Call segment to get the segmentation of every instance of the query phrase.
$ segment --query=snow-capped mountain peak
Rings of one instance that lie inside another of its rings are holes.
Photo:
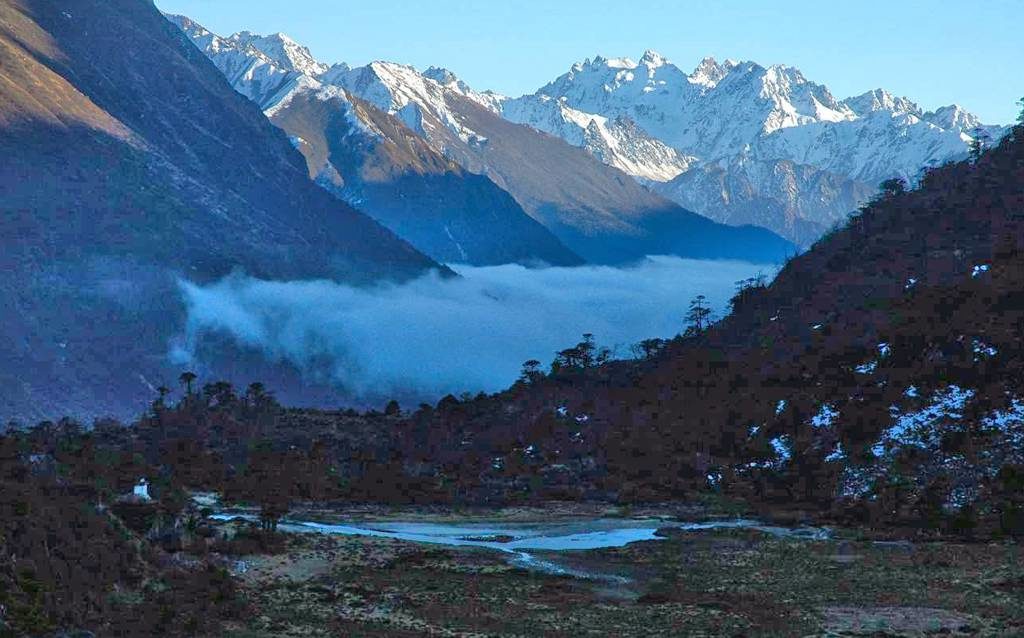
[[[447,69],[433,68],[423,75],[411,66],[384,61],[375,61],[363,67],[354,68],[342,63],[329,66],[314,59],[309,50],[283,34],[264,36],[243,31],[226,38],[218,37],[187,18],[168,16],[208,55],[237,90],[260,106],[268,116],[273,116],[289,105],[297,95],[310,91],[319,99],[345,98],[343,91],[348,91],[384,111],[396,116],[411,129],[425,135],[431,133],[424,128],[443,126],[465,141],[481,138],[462,124],[447,105],[447,95],[453,93],[462,95],[496,112],[502,96],[476,93]],[[424,119],[424,112],[430,113],[433,117]]]
[[[731,60],[727,60],[723,63],[719,64],[714,57],[705,57],[698,65],[690,76],[690,81],[695,84],[698,84],[712,88],[734,68],[740,64]]]
[[[863,116],[876,111],[885,111],[895,114],[912,114],[920,117],[922,112],[918,105],[906,97],[898,97],[882,89],[874,89],[863,94],[843,100],[843,104],[848,107],[858,116]]]
[[[319,76],[327,71],[328,67],[315,59],[307,47],[302,46],[283,33],[278,33],[267,36],[262,36],[247,31],[243,31],[229,36],[227,40],[243,46],[251,46],[261,52],[272,60],[283,69],[300,73],[313,77]]]
[[[644,53],[638,65],[643,65],[653,69],[670,63],[668,59],[652,49],[648,49]]]
[[[503,116],[558,136],[644,182],[674,182],[672,189],[659,191],[718,220],[746,219],[764,224],[764,211],[781,202],[787,218],[769,226],[801,242],[836,219],[837,211],[854,208],[885,179],[896,176],[913,179],[923,167],[962,157],[979,122],[972,114],[954,105],[926,113],[912,101],[879,89],[841,101],[824,86],[809,79],[796,67],[704,58],[689,75],[655,52],[647,51],[638,63],[628,58],[598,57],[573,65],[569,71],[538,90],[536,94],[502,102]],[[781,186],[792,191],[783,202],[766,190]],[[988,137],[998,138],[1005,128],[983,127]],[[722,212],[736,201],[744,201],[747,209]],[[700,174],[683,181],[681,174],[697,168]],[[729,192],[734,188],[751,192]]]
[[[421,74],[425,77],[433,80],[444,86],[455,89],[462,93],[470,91],[469,86],[455,75],[455,73],[450,70],[442,67],[430,66]]]
[[[322,84],[314,77],[295,70],[292,64],[284,65],[265,51],[275,52],[272,46],[273,36],[266,38],[243,33],[227,38],[222,38],[212,33],[193,21],[183,16],[167,15],[168,19],[176,25],[202,50],[208,55],[237,91],[258,104],[267,112],[271,112],[285,104],[298,92],[306,90],[319,90]],[[317,64],[316,69],[324,67]]]
[[[622,115],[610,118],[581,111],[568,106],[567,99],[539,94],[500,102],[501,114],[507,119],[559,137],[573,145],[583,148],[602,161],[642,180],[651,181],[667,181],[688,169],[694,158],[686,156],[647,134],[629,117]]]
[[[448,69],[431,66],[421,74],[425,77],[458,94],[468,98],[490,110],[496,113],[500,111],[500,104],[508,98],[492,91],[479,92],[474,90],[465,82],[458,77],[455,73]]]
[[[431,75],[448,83],[444,85],[436,79],[420,73],[412,66],[383,61],[375,61],[364,67],[341,69],[323,76],[322,81],[344,88],[384,111],[395,115],[412,130],[430,139],[434,132],[429,129],[438,123],[459,137],[465,143],[475,143],[485,139],[463,124],[461,118],[448,106],[448,97],[452,94],[460,94],[493,111],[498,107],[488,104],[503,99],[492,94],[476,94],[449,71],[434,68]],[[425,113],[431,117],[424,118]]]
[[[607,58],[599,55],[594,58],[592,63],[588,64],[583,64],[584,68],[591,67],[605,67],[613,69],[620,69],[631,70],[637,68],[638,63],[629,57]]]
[[[922,114],[920,118],[944,130],[959,131],[967,142],[979,134],[983,137],[987,137],[991,142],[999,139],[1006,132],[1006,127],[987,125],[983,124],[977,116],[956,104],[941,107],[933,111]]]

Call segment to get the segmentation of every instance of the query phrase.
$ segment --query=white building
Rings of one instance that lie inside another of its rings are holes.
[[[146,478],[141,478],[138,483],[134,486],[133,495],[136,499],[146,501],[151,500],[148,490],[148,482]]]

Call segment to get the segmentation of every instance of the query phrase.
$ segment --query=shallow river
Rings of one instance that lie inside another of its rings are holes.
[[[706,530],[733,528],[753,529],[777,536],[814,540],[828,538],[828,529],[807,527],[791,528],[766,525],[754,520],[738,519],[693,523],[672,522],[656,519],[609,519],[598,518],[553,522],[519,523],[438,523],[386,521],[331,524],[289,519],[283,519],[278,528],[286,532],[368,536],[388,538],[424,544],[482,547],[507,554],[512,564],[551,573],[601,580],[626,581],[621,577],[580,571],[534,556],[531,552],[540,551],[553,552],[621,547],[633,542],[659,540],[657,529]],[[223,513],[212,516],[220,521],[239,517],[253,520],[253,515]]]

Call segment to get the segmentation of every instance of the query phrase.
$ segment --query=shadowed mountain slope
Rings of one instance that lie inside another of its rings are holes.
[[[456,136],[447,130],[435,134],[447,138],[444,143],[447,153],[472,171],[481,172],[515,195],[527,211],[588,260],[597,263],[619,263],[654,254],[666,254],[702,259],[736,259],[758,262],[778,261],[795,250],[791,244],[769,231],[751,226],[733,227],[718,223],[679,207],[646,189],[624,173],[607,165],[559,139],[504,119],[465,97],[449,94],[447,102],[459,116],[461,124],[487,138],[481,144],[459,144]]]
[[[72,4],[43,0],[14,0],[0,5],[0,172],[0,201],[3,229],[0,292],[4,305],[0,343],[4,364],[0,374],[7,389],[0,408],[2,416],[119,411],[152,396],[153,387],[171,381],[167,354],[185,316],[175,282],[180,278],[207,281],[239,269],[263,278],[334,278],[354,282],[411,277],[438,266],[378,224],[309,183],[303,159],[253,105],[233,91],[220,74],[150,3],[139,0],[86,0]],[[131,381],[115,390],[114,377]]]
[[[578,265],[583,261],[562,245],[545,227],[527,215],[515,200],[486,177],[465,171],[456,163],[446,159],[394,117],[361,100],[344,95],[322,96],[308,91],[292,98],[287,105],[275,111],[271,121],[290,134],[307,160],[312,178],[330,191],[368,211],[376,219],[432,257],[443,262],[488,265],[518,262],[527,264]]]

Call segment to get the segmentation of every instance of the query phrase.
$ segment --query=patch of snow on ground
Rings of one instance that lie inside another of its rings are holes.
[[[811,420],[811,425],[817,429],[832,427],[835,419],[839,414],[830,404],[823,404],[816,415]]]
[[[778,460],[783,463],[791,459],[792,453],[792,444],[788,435],[783,435],[771,439],[770,444],[774,451]]]
[[[945,509],[950,510],[959,510],[977,501],[980,491],[978,485],[975,483],[955,486],[950,492],[944,504]]]
[[[982,420],[982,424],[988,428],[997,430],[1007,437],[1008,444],[1019,454],[1024,452],[1024,402],[1014,396],[1009,407],[1002,410],[997,410]]]
[[[884,432],[881,439],[871,448],[876,457],[882,457],[888,449],[900,446],[912,446],[930,448],[937,446],[940,436],[941,420],[958,420],[962,418],[962,410],[966,404],[975,394],[975,390],[967,390],[955,385],[951,385],[943,390],[935,393],[930,404],[919,411],[901,414],[897,408],[890,409],[896,422]]]
[[[972,341],[972,350],[976,356],[975,361],[979,360],[980,356],[993,357],[998,354],[998,350],[975,337]]]
[[[830,454],[825,457],[825,462],[837,462],[845,460],[847,456],[843,448],[841,443],[837,443],[835,448]]]
[[[466,252],[461,245],[455,238],[452,234],[448,226],[445,224],[444,229],[446,234],[450,240],[451,240],[458,250],[464,262],[469,260]]]
[[[867,495],[871,492],[873,485],[877,478],[877,470],[872,467],[848,467],[844,469],[837,486],[837,492],[840,497],[849,498],[861,498]]]
[[[195,492],[191,494],[191,499],[198,507],[216,507],[220,502],[220,495],[215,492]]]

